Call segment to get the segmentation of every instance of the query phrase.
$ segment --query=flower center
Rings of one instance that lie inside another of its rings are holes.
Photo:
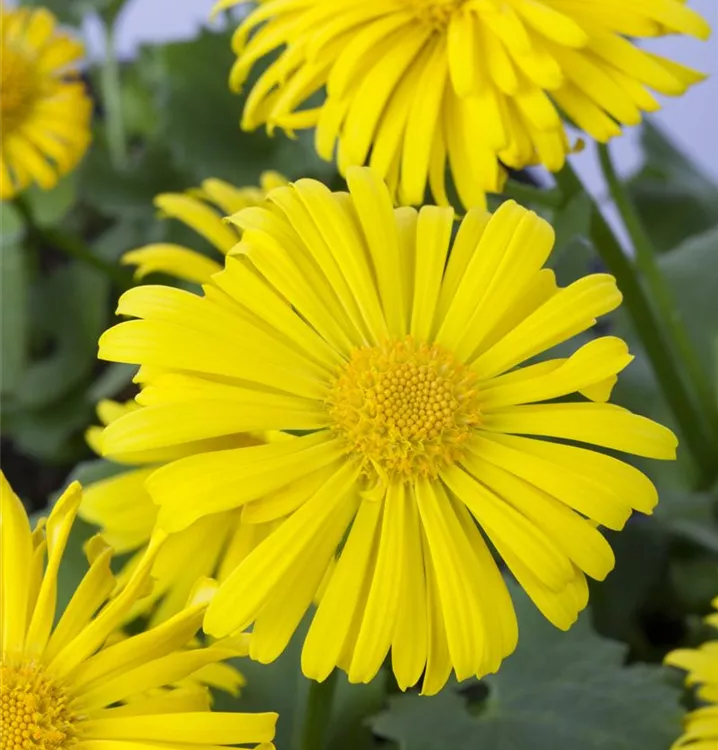
[[[409,6],[420,20],[438,30],[444,30],[447,26],[453,14],[462,7],[467,0],[405,0]]]
[[[69,706],[69,700],[63,689],[49,679],[40,668],[32,664],[13,666],[2,664],[1,669],[0,696],[2,735],[0,741],[0,750],[65,750],[74,744],[76,719]]]
[[[427,345],[409,338],[387,342],[379,346],[357,348],[335,382],[328,400],[330,413],[337,431],[345,440],[349,450],[361,458],[366,473],[410,479],[417,476],[436,476],[441,468],[457,460],[472,429],[480,420],[474,374],[450,353],[437,345]]]
[[[25,55],[9,46],[4,46],[2,64],[0,71],[0,125],[3,137],[9,134],[25,121],[38,97],[38,81],[35,67],[32,61]]]

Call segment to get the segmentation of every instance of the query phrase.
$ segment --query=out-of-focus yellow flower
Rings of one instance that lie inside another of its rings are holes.
[[[148,591],[151,567],[166,537],[156,533],[129,579],[119,587],[110,567],[112,550],[97,536],[86,547],[90,567],[56,624],[57,573],[81,498],[81,487],[75,482],[57,502],[45,524],[44,518],[32,532],[25,510],[0,471],[0,512],[2,541],[0,705],[3,750],[65,750],[120,745],[198,747],[262,744],[262,750],[269,750],[275,732],[276,714],[211,713],[208,690],[197,680],[201,671],[243,651],[236,639],[197,648],[185,649],[195,634],[214,591],[213,581],[199,581],[188,603],[173,618],[138,635],[119,640],[110,638],[134,603]],[[174,683],[195,679],[177,688]]]
[[[250,187],[238,188],[224,181],[214,178],[205,180],[199,188],[194,188],[184,193],[169,193],[158,195],[154,202],[163,217],[177,219],[206,239],[219,253],[220,259],[239,242],[240,234],[235,227],[223,221],[224,217],[241,209],[261,203],[269,190],[288,183],[283,176],[275,172],[268,171],[261,175],[260,187]],[[137,266],[134,277],[138,280],[153,272],[161,272],[180,279],[201,284],[209,280],[211,275],[221,270],[221,265],[215,260],[195,250],[179,245],[167,243],[155,243],[127,252],[122,259],[123,264]]]
[[[387,182],[402,204],[423,204],[427,181],[437,202],[446,205],[445,173],[448,162],[461,201],[466,207],[484,206],[484,191],[499,192],[506,174],[500,163],[517,168],[539,162],[554,171],[561,169],[569,149],[560,110],[597,141],[605,141],[621,132],[621,125],[637,125],[643,111],[654,111],[660,106],[648,89],[669,95],[678,95],[704,76],[639,48],[629,38],[678,33],[708,38],[709,25],[681,0],[356,0],[263,0],[237,29],[233,44],[237,59],[230,78],[231,86],[239,91],[257,61],[278,49],[282,50],[250,91],[241,125],[250,130],[264,124],[289,130],[316,126],[317,153],[329,161],[336,154],[340,170],[368,162]],[[322,88],[327,98],[318,107],[306,104]],[[217,9],[245,4],[245,0],[220,0]]]
[[[602,580],[614,565],[613,553],[597,526],[621,529],[634,509],[649,514],[658,500],[655,488],[640,470],[591,446],[660,459],[674,459],[677,439],[667,428],[607,402],[618,375],[632,360],[625,343],[616,337],[594,338],[565,359],[530,360],[589,328],[620,304],[621,296],[611,275],[595,274],[558,289],[552,270],[543,268],[553,246],[554,230],[535,214],[507,201],[492,216],[480,209],[469,210],[453,242],[454,210],[435,207],[393,209],[386,185],[367,167],[348,170],[349,193],[334,193],[312,179],[272,190],[263,206],[242,210],[231,218],[243,231],[242,240],[200,295],[168,287],[138,287],[122,295],[117,312],[133,317],[102,334],[99,357],[148,367],[142,407],[113,421],[103,432],[102,450],[110,458],[127,461],[184,451],[185,457],[166,462],[145,483],[159,509],[158,526],[174,534],[213,514],[241,510],[243,522],[278,524],[225,579],[205,618],[205,631],[216,637],[253,625],[249,655],[265,663],[280,655],[311,603],[321,598],[303,646],[304,674],[321,681],[339,665],[354,683],[373,679],[390,650],[397,682],[404,689],[424,676],[423,693],[438,692],[454,668],[458,679],[494,672],[517,643],[517,623],[509,594],[486,542],[487,538],[546,617],[559,628],[568,629],[589,600],[586,576]],[[210,444],[250,430],[300,431],[302,436],[265,445],[234,448]]]
[[[700,700],[705,701],[707,705],[687,714],[685,725],[685,732],[673,746],[674,750],[681,748],[688,750],[714,750],[718,745],[718,640],[712,640],[695,649],[681,649],[670,652],[664,661],[668,664],[687,671],[686,681],[688,685],[698,686],[696,693]],[[718,612],[708,615],[706,621],[712,626],[718,628]],[[718,610],[718,598],[713,601],[713,607]]]
[[[34,182],[44,189],[51,189],[57,182],[59,177],[73,169],[85,152],[91,140],[90,124],[92,105],[82,82],[77,79],[76,63],[84,53],[83,44],[57,31],[55,17],[46,8],[30,9],[26,8],[12,9],[0,8],[0,197],[8,200]]]

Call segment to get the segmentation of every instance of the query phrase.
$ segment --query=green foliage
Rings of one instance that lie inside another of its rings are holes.
[[[176,164],[188,173],[196,183],[211,176],[221,178],[238,185],[256,185],[263,170],[278,170],[290,178],[306,177],[329,178],[335,174],[335,167],[319,159],[315,154],[312,134],[304,133],[294,141],[279,133],[270,139],[263,131],[247,133],[240,129],[239,124],[246,97],[233,94],[228,88],[227,79],[234,57],[230,47],[231,35],[204,30],[193,41],[170,44],[145,52],[142,62],[148,77],[154,80],[153,91],[155,104],[160,115],[159,136],[168,146]]]
[[[0,220],[2,251],[0,258],[0,318],[2,345],[0,384],[3,393],[10,391],[17,387],[26,363],[28,328],[28,305],[26,292],[27,288],[27,272],[25,255],[21,242],[24,230],[20,213],[10,204],[3,204]]]
[[[226,79],[234,59],[228,31],[203,30],[192,40],[142,48],[136,59],[121,66],[120,99],[128,149],[128,168],[118,171],[107,150],[105,113],[96,116],[93,146],[78,169],[49,192],[31,188],[22,197],[26,216],[11,203],[2,204],[1,396],[4,463],[11,474],[18,456],[58,487],[76,477],[86,485],[125,469],[92,457],[84,439],[99,400],[132,397],[134,367],[97,363],[97,337],[113,322],[117,298],[131,279],[117,265],[124,252],[150,242],[180,242],[204,252],[209,245],[177,221],[159,221],[152,201],[159,192],[181,192],[212,176],[240,185],[255,185],[264,170],[274,169],[291,178],[312,176],[334,186],[339,182],[336,167],[316,157],[312,132],[299,133],[295,141],[280,133],[242,132],[239,123],[247,95],[229,92]],[[621,533],[605,532],[616,554],[616,568],[605,582],[592,584],[592,608],[569,633],[561,633],[544,621],[522,593],[515,591],[521,626],[520,646],[499,671],[482,684],[452,685],[434,698],[394,694],[387,668],[370,685],[350,685],[341,674],[326,750],[363,750],[395,744],[402,750],[667,750],[680,731],[680,694],[658,665],[667,650],[700,637],[700,619],[718,590],[718,488],[695,492],[687,465],[636,461],[659,486],[661,501],[654,518],[634,518]],[[629,183],[630,192],[661,255],[660,263],[695,346],[718,391],[718,188],[650,123],[643,130],[644,167]],[[249,681],[239,701],[217,694],[216,707],[225,710],[277,710],[281,714],[277,748],[293,748],[300,733],[310,684],[300,673],[300,653],[305,624],[282,656],[271,666],[240,659],[237,664]],[[602,266],[590,238],[592,203],[585,194],[557,203],[554,195],[537,208],[556,228],[556,248],[550,262],[562,286]],[[613,401],[670,425],[672,418],[640,342],[624,312],[602,319],[600,331],[626,337],[636,358],[616,385]],[[78,521],[60,571],[59,604],[64,607],[88,566],[81,546],[97,529]],[[24,4],[49,6],[63,22],[77,26],[89,11],[111,22],[123,6],[122,0],[25,0]],[[80,240],[89,256],[68,258],[61,244],[68,237]],[[94,90],[102,89],[98,66],[91,63],[86,72]],[[26,498],[43,507],[47,496]]]
[[[625,665],[626,647],[598,636],[591,629],[589,618],[585,613],[568,633],[561,633],[545,621],[523,594],[515,593],[521,633],[518,650],[504,664],[496,675],[485,679],[489,697],[479,702],[472,702],[463,689],[456,686],[446,687],[438,696],[429,699],[414,695],[392,698],[388,710],[372,719],[373,730],[380,736],[397,742],[401,750],[472,750],[485,747],[494,750],[604,750],[667,749],[680,732],[681,711],[677,703],[677,692],[663,681],[660,668],[646,665]]]
[[[670,251],[689,236],[702,233],[718,224],[718,186],[711,181],[672,144],[661,131],[649,122],[643,128],[643,148],[645,156],[645,164],[640,172],[628,183],[630,191],[655,246],[660,251]]]

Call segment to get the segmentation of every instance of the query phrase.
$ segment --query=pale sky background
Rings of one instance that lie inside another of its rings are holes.
[[[680,99],[664,99],[664,109],[654,117],[658,123],[666,129],[674,140],[708,173],[718,180],[718,0],[688,0],[691,6],[703,14],[716,32],[710,42],[701,42],[692,38],[674,37],[650,41],[647,45],[651,50],[709,74],[709,80],[695,87]],[[118,48],[121,56],[130,57],[139,45],[146,42],[159,42],[192,38],[200,24],[206,23],[215,0],[130,0],[118,24]],[[612,147],[615,159],[622,174],[627,175],[639,167],[641,156],[636,146],[638,131],[629,128],[624,136],[614,140]],[[574,163],[593,193],[600,197],[603,192],[603,185],[594,150],[589,148],[582,154],[574,157]],[[95,28],[90,24],[87,30],[91,47],[99,54],[101,49]]]

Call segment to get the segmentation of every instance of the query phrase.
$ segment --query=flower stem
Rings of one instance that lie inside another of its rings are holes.
[[[40,226],[35,220],[31,208],[25,198],[19,196],[14,199],[14,204],[22,216],[27,228],[28,237],[38,248],[47,247],[60,251],[68,257],[95,268],[110,278],[117,288],[122,292],[132,285],[131,273],[127,270],[112,264],[95,255],[88,246],[77,237],[57,229]]]
[[[702,414],[700,406],[696,401],[676,357],[672,356],[672,349],[664,326],[642,284],[635,265],[626,254],[595,202],[591,215],[590,231],[591,239],[606,265],[615,278],[624,297],[625,307],[642,342],[659,384],[679,428],[682,439],[694,460],[697,470],[696,489],[704,489],[711,486],[718,471],[718,466],[715,460],[716,450]],[[567,163],[563,170],[555,176],[566,200],[581,192],[587,192],[571,166]]]
[[[336,668],[323,682],[310,681],[309,691],[300,741],[298,746],[299,750],[321,750],[325,747],[327,729],[331,715],[338,675]]]
[[[674,347],[684,366],[689,380],[712,432],[714,438],[718,443],[718,412],[712,387],[687,332],[673,295],[661,271],[652,242],[627,190],[618,177],[607,146],[600,143],[599,148],[600,163],[614,202],[620,214],[635,251],[636,263],[643,275]]]
[[[116,52],[115,42],[114,23],[108,20],[103,20],[104,38],[104,57],[101,71],[102,93],[104,107],[107,142],[113,164],[116,169],[122,170],[127,167],[128,159],[127,143],[122,108],[122,99],[120,73]]]

